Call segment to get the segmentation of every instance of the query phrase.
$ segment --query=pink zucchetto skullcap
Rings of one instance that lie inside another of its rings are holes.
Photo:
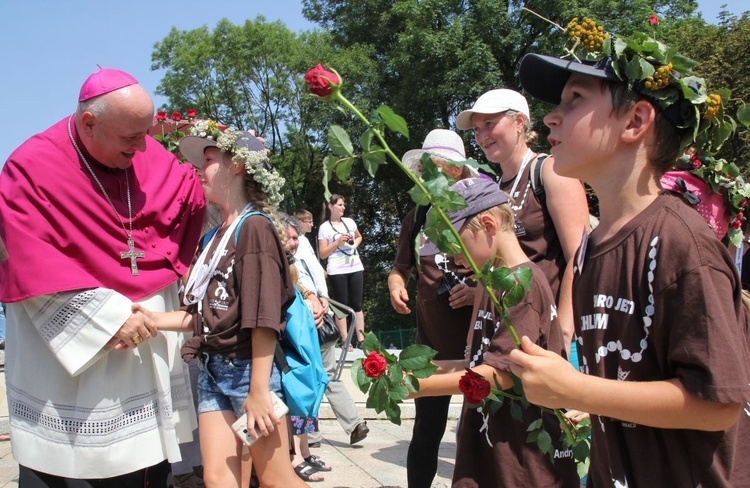
[[[138,81],[131,75],[121,70],[105,68],[100,68],[100,70],[89,76],[84,83],[81,88],[78,101],[81,102],[119,89],[131,85],[138,84]]]
[[[729,229],[729,211],[722,195],[713,191],[706,182],[688,171],[676,171],[672,170],[665,173],[661,180],[661,186],[665,189],[682,194],[683,198],[701,214],[719,239],[723,239]]]

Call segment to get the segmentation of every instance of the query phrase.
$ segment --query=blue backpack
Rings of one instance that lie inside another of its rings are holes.
[[[286,325],[285,330],[276,345],[275,360],[282,373],[282,385],[290,415],[308,418],[318,417],[318,411],[329,380],[323,364],[315,321],[300,292],[295,288],[296,298],[286,311]],[[245,219],[253,215],[261,215],[271,220],[265,213],[254,211],[242,215],[235,231],[235,246],[238,239],[240,228]],[[208,232],[201,241],[201,248],[205,247],[219,227]]]

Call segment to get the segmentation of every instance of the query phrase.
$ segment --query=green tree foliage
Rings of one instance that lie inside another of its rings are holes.
[[[750,10],[737,17],[727,12],[719,13],[718,24],[709,24],[701,18],[669,23],[665,33],[667,42],[678,46],[687,56],[700,61],[697,71],[704,76],[712,87],[728,87],[732,93],[731,98],[725,102],[725,107],[736,120],[739,106],[750,102],[750,33]],[[745,177],[750,176],[750,129],[740,124],[737,133],[723,147],[719,155],[737,164]]]
[[[327,104],[316,103],[308,97],[302,79],[306,71],[319,63],[337,69],[344,79],[348,97],[357,105],[373,107],[385,103],[408,121],[410,138],[388,133],[389,143],[397,154],[420,146],[425,135],[434,128],[451,128],[457,114],[488,89],[502,87],[518,89],[517,68],[526,52],[561,53],[565,38],[555,26],[521,8],[529,8],[563,27],[575,16],[589,15],[614,33],[627,34],[648,28],[647,17],[656,13],[661,20],[655,35],[702,61],[700,71],[714,84],[727,86],[734,92],[731,104],[750,101],[748,70],[748,19],[725,15],[717,25],[709,25],[695,14],[696,0],[527,0],[302,0],[305,17],[321,26],[319,30],[295,34],[278,22],[267,22],[262,16],[238,26],[224,19],[212,29],[205,27],[187,31],[173,30],[154,47],[151,67],[165,71],[157,93],[169,98],[168,109],[198,108],[199,114],[244,129],[252,128],[266,138],[273,162],[287,179],[283,209],[289,211],[301,206],[318,215],[323,205],[322,159],[330,153],[326,132],[332,122],[348,129],[356,121]],[[414,327],[414,316],[397,316],[390,306],[386,278],[394,258],[400,223],[412,205],[407,178],[390,164],[380,168],[374,180],[357,164],[348,183],[331,182],[330,191],[346,196],[348,213],[356,220],[365,238],[362,253],[365,263],[365,312],[369,328],[394,329]],[[748,161],[747,131],[726,145],[724,157],[738,161]],[[546,142],[542,116],[551,108],[530,99],[535,128]],[[471,132],[463,133],[469,155],[483,162],[483,153],[474,146]],[[546,150],[544,141],[536,149]]]

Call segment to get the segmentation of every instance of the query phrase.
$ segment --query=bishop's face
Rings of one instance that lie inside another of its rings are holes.
[[[101,111],[99,115],[95,115],[91,112],[84,112],[81,117],[82,125],[81,136],[87,151],[97,161],[110,168],[125,169],[131,166],[133,158],[138,151],[146,151],[146,134],[152,124],[153,112],[153,105],[149,96],[140,86],[136,85],[132,87],[126,87],[110,94],[103,95],[107,100],[106,110]]]

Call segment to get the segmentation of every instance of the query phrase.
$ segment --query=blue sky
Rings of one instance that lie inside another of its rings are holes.
[[[173,26],[181,30],[189,30],[205,25],[212,29],[223,17],[238,25],[261,14],[269,21],[280,20],[291,30],[297,32],[316,28],[301,16],[301,0],[278,0],[267,2],[248,0],[225,0],[214,2],[191,0],[168,2],[153,0],[131,0],[127,2],[111,2],[107,0],[0,0],[0,19],[4,20],[0,35],[0,63],[5,74],[0,77],[0,98],[3,114],[0,119],[0,165],[4,163],[14,149],[30,136],[45,129],[74,111],[80,85],[99,65],[122,69],[134,75],[146,89],[153,93],[163,73],[150,71],[153,45],[164,38]],[[746,0],[698,0],[704,18],[714,23],[720,4],[727,2],[729,11],[738,14],[748,9]],[[156,106],[165,103],[164,99],[155,96]]]

